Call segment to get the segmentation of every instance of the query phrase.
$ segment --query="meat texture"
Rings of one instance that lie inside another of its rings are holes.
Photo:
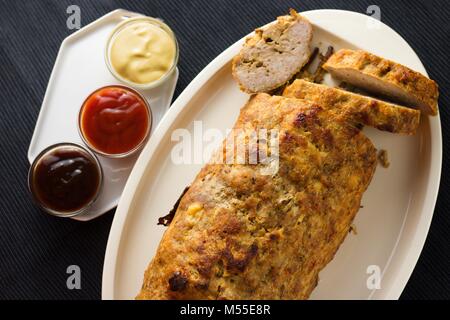
[[[420,123],[420,111],[366,96],[327,86],[313,83],[303,80],[295,80],[292,84],[286,87],[283,93],[283,96],[308,100],[318,104],[328,109],[330,113],[343,117],[356,124],[360,124],[370,126],[385,131],[396,133],[411,135],[415,134]]]
[[[419,73],[405,66],[364,51],[360,50],[341,49],[330,57],[323,67],[335,77],[355,86],[360,87],[377,94],[383,95],[408,106],[418,108],[426,114],[432,115],[436,115],[438,111],[437,103],[439,94],[436,82]]]
[[[317,284],[319,272],[332,258],[351,228],[352,221],[360,207],[361,197],[371,181],[377,163],[376,150],[370,140],[351,122],[342,117],[338,117],[314,103],[303,100],[269,95],[262,93],[252,97],[242,109],[231,135],[239,132],[249,136],[257,129],[277,130],[279,143],[279,160],[278,171],[263,175],[263,170],[268,164],[218,164],[213,161],[205,165],[181,200],[173,220],[164,234],[156,254],[146,270],[143,286],[136,299],[307,299]],[[225,142],[212,159],[216,159],[225,152]],[[267,147],[264,139],[259,139],[257,151]],[[247,156],[256,150],[249,148]],[[245,145],[250,143],[248,138]]]
[[[312,26],[309,21],[304,18],[293,10],[290,15],[278,17],[277,22],[264,29],[257,29],[254,35],[246,39],[245,43],[239,54],[233,60],[232,67],[233,75],[239,84],[242,90],[249,93],[268,92],[277,88],[283,85],[297,73],[298,73],[308,60],[310,55],[310,45],[312,37]]]

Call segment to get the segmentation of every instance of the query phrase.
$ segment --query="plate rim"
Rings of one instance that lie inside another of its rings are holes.
[[[117,258],[125,222],[131,205],[138,189],[143,180],[147,165],[151,160],[159,146],[163,137],[170,128],[185,106],[194,96],[197,92],[214,74],[228,63],[235,54],[236,48],[240,48],[245,40],[252,32],[237,41],[223,51],[199,72],[178,97],[166,113],[139,157],[128,179],[118,205],[111,227],[105,252],[102,279],[102,299],[107,300],[114,299]],[[433,181],[431,193],[424,200],[423,204],[424,208],[420,216],[420,221],[413,238],[414,242],[408,248],[407,261],[403,261],[402,265],[406,268],[401,274],[397,271],[397,276],[390,288],[384,294],[384,299],[398,299],[405,287],[419,259],[428,234],[434,212],[439,190],[442,166],[442,136],[440,116],[438,112],[436,119],[430,129],[431,140],[430,165],[430,171],[427,182]],[[367,15],[353,11],[334,9],[319,9],[302,12],[299,14],[338,14],[362,16],[368,19],[375,19]],[[391,27],[382,22],[384,26],[403,40],[411,49],[428,77],[426,70],[417,54],[405,39]],[[403,231],[403,226],[390,255],[384,270],[389,270],[392,257],[395,253]],[[369,299],[374,295],[374,291],[370,294]],[[403,221],[407,220],[407,213]]]

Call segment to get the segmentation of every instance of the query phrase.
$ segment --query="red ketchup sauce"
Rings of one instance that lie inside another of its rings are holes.
[[[106,155],[122,155],[127,154],[137,149],[147,137],[150,131],[151,117],[150,110],[145,100],[135,90],[121,86],[111,86],[102,88],[94,92],[87,98],[82,107],[80,114],[79,124],[81,133],[86,143],[96,152]]]

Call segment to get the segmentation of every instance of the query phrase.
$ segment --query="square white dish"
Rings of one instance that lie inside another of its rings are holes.
[[[69,36],[62,43],[49,82],[28,152],[28,158],[31,163],[42,150],[51,145],[62,142],[70,142],[83,145],[77,126],[79,111],[83,102],[90,93],[99,88],[109,85],[120,84],[110,73],[105,62],[105,48],[108,37],[117,24],[130,17],[140,16],[140,14],[118,9],[102,17]],[[129,157],[118,159],[109,159],[98,155],[104,174],[104,178],[102,191],[95,203],[82,215],[72,218],[81,221],[87,221],[95,218],[116,207],[126,182],[139,154],[139,152]],[[164,83],[155,88],[147,90],[138,90],[149,102],[152,113],[152,133],[170,106],[178,77],[178,70],[176,69]]]

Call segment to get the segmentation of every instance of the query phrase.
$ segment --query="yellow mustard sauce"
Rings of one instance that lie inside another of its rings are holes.
[[[176,51],[176,45],[174,39],[165,31],[159,27],[148,22],[142,21],[137,21],[127,26],[117,34],[110,48],[110,62],[112,66],[119,75],[125,79],[138,84],[147,84],[156,81],[166,74],[172,67],[175,59]]]

